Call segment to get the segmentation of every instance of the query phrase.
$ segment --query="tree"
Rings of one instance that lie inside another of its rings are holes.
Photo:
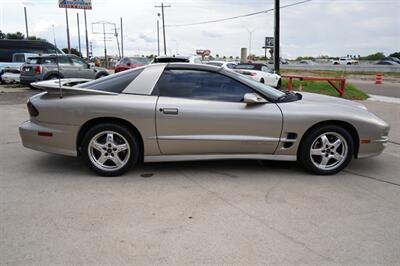
[[[371,54],[367,56],[361,57],[360,60],[381,60],[385,58],[385,57],[384,53],[380,52],[376,52],[378,53]]]
[[[390,54],[390,57],[396,57],[400,59],[400,52],[397,52]]]
[[[46,39],[44,39],[34,36],[30,36],[26,39],[31,40],[46,41]]]
[[[219,58],[219,54],[216,54],[216,58]]]
[[[78,55],[76,56],[82,57],[82,55],[77,49],[73,48],[71,48],[71,54]],[[63,48],[62,51],[67,54],[68,54],[68,48]]]
[[[6,39],[25,39],[24,33],[23,35],[21,32],[17,32],[15,33],[7,33],[6,35]]]
[[[0,39],[5,39],[6,38],[6,34],[4,33],[0,30]]]

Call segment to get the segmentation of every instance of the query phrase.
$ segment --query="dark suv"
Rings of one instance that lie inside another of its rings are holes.
[[[62,78],[78,78],[95,79],[109,75],[108,71],[104,68],[92,67],[79,57],[74,55],[51,55],[45,56],[30,57],[27,63],[22,65],[21,69],[20,84],[29,84],[38,81]],[[57,61],[60,69],[58,73]]]

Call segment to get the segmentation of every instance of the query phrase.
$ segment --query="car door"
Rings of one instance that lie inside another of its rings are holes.
[[[228,153],[247,154],[251,153],[270,154],[274,152],[279,142],[282,124],[282,116],[280,110],[275,103],[255,104],[249,104],[243,103],[244,94],[254,92],[251,88],[231,78],[219,73],[196,70],[172,69],[165,69],[154,91],[159,95],[156,107],[156,126],[158,143],[161,153],[170,155],[189,154],[224,154]]]
[[[65,56],[58,56],[56,59],[56,65],[58,61],[61,74],[62,74],[63,78],[74,78],[74,68],[71,61],[70,61],[69,57]]]
[[[76,57],[70,57],[71,60],[73,68],[73,77],[76,78],[82,78],[93,79],[95,78],[95,74],[94,70],[89,67],[89,65],[80,58]]]

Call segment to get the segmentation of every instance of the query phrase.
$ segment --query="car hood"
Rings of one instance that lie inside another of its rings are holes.
[[[367,110],[367,108],[362,104],[354,101],[348,100],[342,98],[324,95],[320,94],[305,92],[300,92],[300,93],[303,97],[301,101],[303,101],[307,103],[323,103],[338,104],[355,107]]]

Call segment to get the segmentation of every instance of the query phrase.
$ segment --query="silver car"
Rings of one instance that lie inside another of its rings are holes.
[[[61,83],[61,91],[58,81],[39,82],[32,85],[46,91],[30,98],[27,104],[31,119],[20,125],[20,133],[24,147],[41,151],[80,157],[98,174],[108,176],[120,175],[139,162],[152,162],[227,159],[248,159],[297,161],[314,174],[334,174],[346,167],[352,158],[363,158],[381,154],[388,140],[389,124],[371,113],[361,104],[343,99],[308,93],[299,94],[282,92],[232,71],[208,65],[171,63],[167,64],[154,64],[126,71],[97,80],[81,84],[79,80],[74,84],[73,79]]]
[[[30,57],[27,63],[23,64],[21,68],[20,83],[29,85],[30,83],[44,80],[48,80],[62,78],[74,78],[97,79],[109,75],[108,71],[105,68],[93,67],[88,64],[80,57],[73,55],[48,55],[46,56],[42,56]]]

